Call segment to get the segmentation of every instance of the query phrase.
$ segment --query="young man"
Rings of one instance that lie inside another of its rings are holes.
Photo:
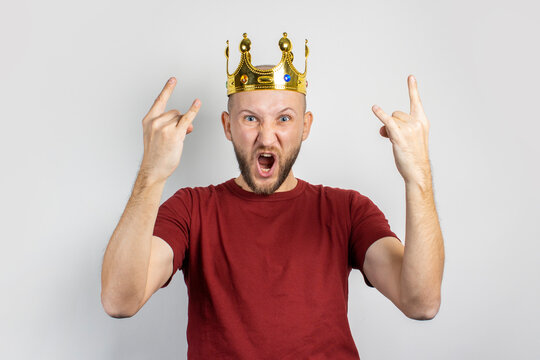
[[[285,33],[279,44],[283,54],[279,65],[255,67],[250,62],[250,43],[245,33],[241,43],[242,59],[235,73],[228,75],[229,111],[221,113],[225,136],[231,141],[240,167],[240,176],[217,185],[180,189],[159,207],[164,184],[179,164],[184,137],[193,130],[192,122],[201,104],[197,98],[184,116],[176,110],[163,112],[177,80],[171,78],[144,119],[144,156],[131,198],[109,242],[104,258],[102,276],[102,304],[110,317],[132,317],[159,288],[167,286],[178,268],[183,271],[189,297],[187,334],[189,359],[359,359],[348,323],[348,275],[353,268],[361,271],[368,286],[375,287],[407,316],[414,319],[431,319],[438,313],[444,260],[443,242],[433,199],[427,142],[429,124],[422,109],[414,77],[408,78],[411,107],[410,115],[396,110],[390,117],[374,105],[373,112],[384,123],[380,133],[392,142],[397,167],[406,184],[406,243],[405,247],[390,229],[387,219],[375,204],[357,191],[314,185],[294,177],[292,168],[303,141],[308,137],[314,116],[305,107],[306,79],[292,65],[291,44]]]

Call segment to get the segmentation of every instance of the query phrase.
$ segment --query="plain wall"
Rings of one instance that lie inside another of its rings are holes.
[[[251,2],[227,1],[28,1],[2,2],[0,10],[1,223],[0,284],[2,291],[0,313],[0,359],[186,359],[187,291],[180,271],[169,286],[157,292],[134,318],[114,319],[105,314],[100,301],[101,262],[106,246],[127,202],[143,155],[142,119],[169,76],[177,76],[178,84],[167,108],[185,111],[197,96],[203,105],[194,123],[194,131],[187,137],[180,166],[167,182],[162,202],[182,187],[218,184],[239,174],[231,143],[224,138],[219,115],[226,107],[225,45],[229,38],[232,72],[240,59],[238,45],[245,31],[251,40],[254,64],[277,62],[280,57],[278,41],[285,30],[292,41],[296,67],[303,70],[303,39],[309,40],[307,104],[315,116],[311,133],[303,145],[294,170],[296,176],[315,184],[355,189],[371,198],[384,212],[398,237],[405,239],[405,188],[394,162],[391,143],[379,135],[380,122],[370,110],[377,103],[389,114],[396,110],[409,111],[406,75],[414,73],[431,127],[429,141],[436,203],[445,242],[446,258],[440,313],[431,321],[411,321],[375,289],[368,288],[357,269],[350,274],[349,323],[362,359],[540,359],[540,348],[534,345],[540,332],[539,231],[539,108],[540,52],[538,44],[540,6],[534,1],[294,1]]]

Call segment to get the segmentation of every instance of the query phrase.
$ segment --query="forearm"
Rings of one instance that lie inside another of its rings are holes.
[[[102,302],[106,312],[113,316],[126,316],[135,311],[144,295],[146,284],[150,257],[152,234],[165,182],[150,182],[142,170],[137,177],[129,200],[119,222],[110,239],[103,259],[102,274]]]
[[[404,307],[411,314],[420,314],[419,317],[431,318],[437,313],[440,305],[440,293],[444,264],[444,244],[434,200],[432,185],[431,172],[422,181],[406,182],[406,226],[405,245],[401,276],[401,300]]]

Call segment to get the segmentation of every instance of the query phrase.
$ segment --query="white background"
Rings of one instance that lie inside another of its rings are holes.
[[[105,248],[127,202],[142,158],[142,119],[169,76],[176,76],[179,82],[167,108],[185,111],[197,96],[203,105],[186,140],[182,162],[166,185],[162,202],[181,187],[213,185],[239,175],[231,143],[223,135],[219,115],[226,108],[225,41],[231,40],[231,72],[237,65],[242,32],[249,33],[254,64],[274,63],[281,57],[277,43],[283,31],[289,32],[297,67],[303,70],[303,42],[308,38],[308,109],[314,113],[313,130],[303,146],[294,169],[296,176],[312,183],[354,189],[371,198],[384,212],[397,236],[405,238],[405,198],[403,181],[396,168],[389,140],[378,135],[382,124],[370,110],[377,103],[388,113],[396,110],[409,111],[406,77],[414,73],[430,124],[430,149],[436,202],[445,242],[446,258],[440,313],[431,321],[409,320],[376,290],[367,287],[357,269],[350,274],[349,323],[362,359],[539,359],[540,349],[534,345],[540,332],[539,231],[539,93],[540,71],[538,2],[532,1],[315,1],[213,1],[26,1],[1,2],[0,15],[1,221],[0,280],[0,359],[186,359],[187,291],[180,271],[167,288],[157,292],[134,318],[114,319],[105,314],[100,302],[101,262]]]

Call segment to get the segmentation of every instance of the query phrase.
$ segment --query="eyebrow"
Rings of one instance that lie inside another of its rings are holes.
[[[296,112],[293,108],[289,107],[287,107],[280,110],[279,113],[282,113],[288,110],[292,111],[296,116]],[[247,109],[244,109],[240,111],[239,114],[246,112],[248,113],[252,113],[256,115],[259,115],[255,111]]]

